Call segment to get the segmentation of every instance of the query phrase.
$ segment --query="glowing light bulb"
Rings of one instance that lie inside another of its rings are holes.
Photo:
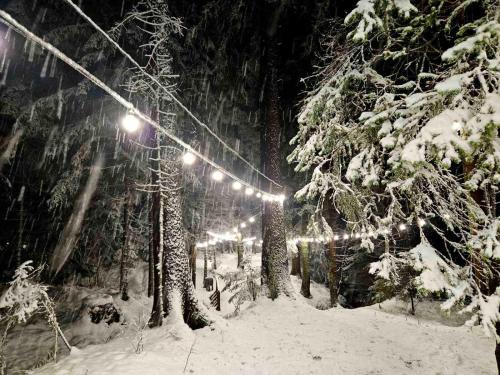
[[[249,220],[250,223],[254,223],[255,222],[255,218],[254,217],[250,217]]]
[[[360,238],[361,237],[360,233],[356,233],[355,236],[355,238]]]
[[[339,240],[339,235],[334,235],[333,238],[335,241]]]
[[[349,239],[349,235],[348,234],[344,234],[343,239],[345,240]]]
[[[240,224],[241,229],[242,228],[246,228],[246,226],[247,226],[245,222],[244,222]]]
[[[196,156],[192,153],[188,151],[189,152],[185,152],[182,157],[182,160],[185,165],[193,165],[196,160]]]
[[[139,118],[138,118],[134,115],[130,113],[127,113],[122,120],[121,124],[123,129],[129,133],[133,133],[137,131],[140,127],[141,124]]]
[[[212,174],[212,179],[218,182],[222,181],[224,177],[224,175],[221,171],[217,170],[215,170]]]
[[[254,190],[254,189],[250,187],[247,187],[245,190],[245,195],[251,196],[252,194],[253,196]]]
[[[257,198],[261,198],[262,196],[263,195],[259,192],[257,192],[256,195]]]
[[[425,226],[426,222],[424,219],[420,218],[419,217],[417,221],[419,226],[421,227]]]
[[[399,226],[399,230],[404,231],[402,230],[406,230],[406,225],[404,224],[400,224]]]
[[[233,191],[234,190],[240,190],[242,188],[242,184],[238,181],[234,181],[232,184]]]

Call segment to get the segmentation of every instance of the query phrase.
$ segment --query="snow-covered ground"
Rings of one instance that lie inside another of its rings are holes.
[[[463,327],[451,327],[438,322],[410,317],[393,309],[388,313],[381,310],[377,306],[352,310],[340,308],[321,310],[314,308],[315,304],[324,302],[327,292],[322,285],[313,284],[311,290],[314,298],[308,301],[297,294],[294,300],[283,298],[273,301],[263,298],[246,306],[238,316],[230,319],[223,318],[231,309],[226,293],[222,293],[222,312],[211,311],[214,325],[196,331],[166,326],[156,329],[128,329],[123,335],[104,344],[89,346],[34,372],[38,374],[101,374],[140,375],[193,373],[198,374],[440,374],[495,374],[494,341],[482,335],[482,331]],[[218,260],[218,272],[222,273],[236,269],[236,259],[234,254],[224,254]],[[201,301],[206,304],[210,293],[198,288]],[[202,281],[201,268],[198,273],[198,285]],[[296,289],[300,284],[298,280],[291,280]]]

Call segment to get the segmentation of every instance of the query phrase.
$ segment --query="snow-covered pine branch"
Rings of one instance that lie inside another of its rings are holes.
[[[460,269],[461,283],[449,287],[450,301],[457,302],[467,295],[472,296],[476,302],[470,309],[476,310],[483,323],[493,332],[498,310],[496,288],[499,278],[497,245],[499,236],[497,221],[496,200],[500,178],[500,56],[499,5],[489,0],[463,2],[453,13],[447,11],[455,6],[453,1],[424,2],[417,8],[408,1],[361,0],[345,20],[348,29],[344,37],[347,41],[342,53],[361,49],[359,53],[350,53],[341,68],[337,68],[340,57],[330,50],[333,67],[322,69],[318,86],[306,100],[299,121],[299,130],[291,143],[296,146],[289,158],[298,171],[314,170],[310,180],[297,194],[298,198],[314,199],[321,197],[332,199],[336,208],[348,219],[351,229],[367,232],[394,226],[401,222],[418,222],[425,219],[429,228],[440,237],[444,245],[437,252],[453,270]],[[373,268],[386,276],[390,274],[386,266],[391,257],[384,253],[382,260]],[[458,16],[467,11],[472,3],[477,7],[474,20]],[[398,258],[411,259],[412,254],[398,254]]]

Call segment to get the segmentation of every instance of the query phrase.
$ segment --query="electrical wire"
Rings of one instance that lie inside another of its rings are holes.
[[[278,187],[282,188],[282,185],[281,185],[263,173],[244,158],[239,153],[226,143],[204,123],[195,116],[173,93],[162,85],[157,79],[147,72],[144,69],[141,65],[98,25],[78,6],[70,0],[63,0],[69,5],[81,16],[98,31],[123,55],[136,67],[145,75],[160,87],[166,94],[170,96],[173,101],[192,118],[192,120],[207,131],[214,137],[227,149],[242,161],[254,171]]]
[[[23,36],[38,44],[88,79],[97,86],[107,93],[131,113],[150,125],[157,130],[190,152],[210,165],[236,181],[247,187],[251,187],[254,191],[259,192],[265,196],[270,197],[278,201],[282,200],[282,196],[268,193],[258,188],[253,186],[235,175],[199,152],[182,140],[162,127],[155,121],[135,107],[132,103],[128,101],[83,67],[51,44],[38,37],[17,21],[7,12],[0,10],[0,21],[13,29],[18,33]]]

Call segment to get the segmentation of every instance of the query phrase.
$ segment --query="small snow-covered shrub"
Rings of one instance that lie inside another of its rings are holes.
[[[457,286],[461,285],[461,274],[459,269],[448,264],[434,247],[424,241],[407,252],[402,252],[396,255],[387,252],[382,255],[379,261],[371,264],[369,272],[377,276],[377,280],[371,288],[375,295],[375,299],[378,303],[396,296],[403,301],[412,301],[412,314],[415,313],[414,298],[419,297],[450,298],[454,296]]]
[[[145,313],[141,314],[137,320],[133,319],[132,325],[135,331],[135,336],[133,342],[133,347],[136,354],[142,353],[144,349],[144,331],[148,324],[148,317]]]
[[[418,282],[417,279],[419,272],[412,267],[405,258],[397,257],[386,251],[381,257],[379,261],[371,264],[369,272],[377,276],[376,281],[370,289],[374,295],[375,302],[379,303],[394,297],[398,297],[404,301],[411,302],[411,313],[415,314],[415,307],[414,300],[419,294]]]
[[[31,265],[32,261],[26,261],[18,267],[14,274],[14,278],[9,284],[9,286],[0,297],[0,323],[5,324],[5,329],[0,344],[0,374],[4,375],[6,367],[4,352],[9,329],[15,325],[24,323],[36,313],[40,313],[44,314],[49,324],[54,331],[55,339],[53,357],[55,361],[57,350],[57,339],[59,331],[59,327],[54,309],[54,304],[47,293],[47,286],[40,284],[36,280],[42,270],[42,266],[36,269]]]
[[[221,292],[228,291],[232,294],[228,301],[235,305],[234,315],[238,315],[242,304],[246,301],[255,301],[260,290],[260,272],[251,265],[251,257],[245,257],[241,264],[241,268],[234,272],[230,272],[224,275],[223,276],[225,282],[225,286]]]

